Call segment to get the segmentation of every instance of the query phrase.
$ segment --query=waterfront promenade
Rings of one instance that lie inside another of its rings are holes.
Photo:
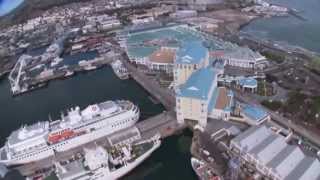
[[[126,67],[128,70],[132,78],[138,83],[154,97],[162,104],[163,104],[165,108],[169,111],[174,109],[175,107],[175,99],[174,92],[167,89],[161,88],[159,84],[155,81],[151,79],[150,79],[143,73],[139,71],[131,64],[128,61],[124,60],[123,62]]]

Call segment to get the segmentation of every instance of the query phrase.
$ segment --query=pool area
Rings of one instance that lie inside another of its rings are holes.
[[[9,13],[16,8],[21,4],[22,4],[24,0],[0,0],[0,17],[5,15]]]

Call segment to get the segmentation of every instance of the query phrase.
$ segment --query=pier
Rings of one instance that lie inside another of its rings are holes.
[[[162,138],[170,136],[176,133],[177,131],[182,130],[187,126],[183,125],[179,125],[176,120],[175,114],[172,110],[168,112],[166,111],[162,113],[139,122],[134,126],[111,134],[97,140],[93,142],[88,143],[80,147],[77,147],[65,152],[56,152],[55,156],[41,160],[37,162],[24,165],[16,168],[21,174],[25,176],[29,176],[40,170],[49,169],[54,165],[54,162],[61,161],[65,161],[72,158],[72,156],[80,152],[82,152],[84,147],[92,147],[98,144],[107,147],[107,148],[111,146],[110,142],[110,138],[117,139],[119,143],[121,141],[128,142],[132,142],[139,139],[131,137],[133,131],[134,132],[137,131],[138,135],[136,135],[142,139],[147,139],[153,136],[158,133],[160,133]],[[122,139],[126,136],[127,138]]]

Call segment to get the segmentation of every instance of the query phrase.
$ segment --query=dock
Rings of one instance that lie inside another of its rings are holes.
[[[116,139],[118,144],[121,141],[127,142],[125,143],[132,142],[138,140],[148,139],[158,133],[162,134],[161,135],[162,139],[175,134],[177,131],[182,130],[187,126],[183,125],[179,125],[176,120],[175,114],[172,110],[168,112],[166,111],[162,113],[139,122],[134,126],[111,134],[97,140],[93,142],[88,143],[80,147],[75,148],[65,152],[56,152],[55,156],[41,160],[40,161],[21,166],[16,168],[24,176],[29,176],[40,170],[53,168],[52,167],[55,161],[64,161],[71,158],[74,155],[80,152],[82,152],[84,147],[92,147],[96,145],[96,144],[101,145],[106,147],[110,147],[112,140]],[[140,138],[132,137],[135,136]]]
[[[123,65],[127,68],[131,78],[132,78],[146,90],[155,100],[160,102],[168,110],[163,112],[162,113],[139,122],[135,126],[115,132],[106,136],[89,143],[83,145],[63,152],[55,152],[55,155],[51,157],[32,163],[17,167],[15,168],[24,176],[30,176],[38,172],[52,169],[54,162],[61,161],[65,161],[72,158],[75,154],[83,152],[83,148],[93,147],[98,144],[107,148],[118,144],[135,142],[135,141],[148,139],[152,137],[156,134],[160,134],[162,139],[175,134],[186,128],[186,125],[178,124],[176,118],[176,114],[174,110],[175,106],[175,98],[174,93],[171,89],[161,88],[160,85],[156,81],[137,69],[136,67],[125,60],[123,60]],[[54,78],[64,77],[67,72],[77,72],[85,69],[78,67],[69,67],[60,72],[60,76]],[[102,63],[92,64],[93,66],[98,67],[109,64],[113,59],[111,58],[110,60],[106,59],[101,60]],[[35,84],[41,82],[46,82],[52,79],[51,78],[47,78],[30,83]]]

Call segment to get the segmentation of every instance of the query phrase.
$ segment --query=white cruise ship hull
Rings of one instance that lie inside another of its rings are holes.
[[[106,118],[107,120],[101,122],[101,124],[98,123],[93,126],[92,131],[60,142],[43,148],[39,149],[35,152],[24,154],[23,153],[23,157],[16,157],[12,159],[5,160],[1,159],[0,162],[8,167],[13,166],[18,166],[35,162],[48,158],[53,157],[57,153],[62,153],[77,147],[82,146],[88,143],[96,141],[109,135],[113,133],[126,128],[131,127],[139,120],[139,112],[135,112],[130,110],[124,114],[121,114],[117,116]],[[110,121],[115,122],[110,119],[113,118],[120,118],[124,120],[129,120],[122,123],[117,123],[120,121],[117,121],[113,124],[106,125],[106,122]],[[0,154],[3,153],[4,148],[0,149]]]
[[[117,171],[110,172],[109,173],[107,169],[102,168],[95,172],[90,178],[90,180],[116,180],[126,175],[127,174],[139,165],[146,159],[157,149],[160,147],[161,143],[159,140],[151,149],[139,157],[134,161],[116,170]],[[106,168],[108,168],[107,166]]]

